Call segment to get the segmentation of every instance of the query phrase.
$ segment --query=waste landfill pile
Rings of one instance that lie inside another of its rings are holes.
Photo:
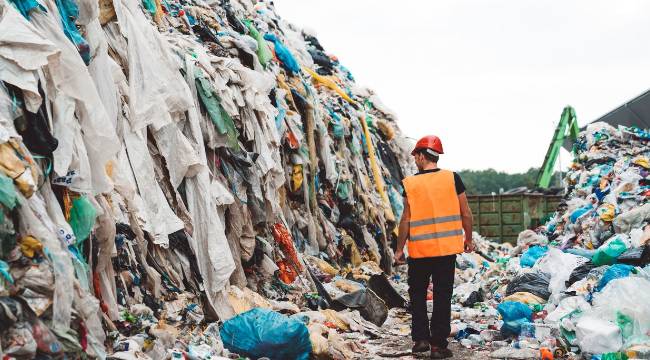
[[[615,128],[601,122],[589,125],[575,144],[575,160],[566,176],[567,194],[554,216],[545,226],[520,233],[516,245],[492,243],[474,235],[479,248],[476,254],[461,254],[457,261],[457,275],[454,299],[454,337],[464,347],[491,349],[493,358],[519,358],[650,359],[650,209],[650,145],[650,133],[641,129],[623,127]]]
[[[390,308],[405,304],[385,276],[391,269],[395,223],[402,212],[401,178],[413,172],[409,144],[396,125],[396,118],[371,90],[358,87],[349,71],[320,45],[317,38],[278,17],[271,2],[242,0],[98,0],[0,0],[0,319],[0,352],[7,358],[216,359],[231,356],[305,359],[310,355],[349,358],[361,350],[352,339],[362,333],[377,333]]]

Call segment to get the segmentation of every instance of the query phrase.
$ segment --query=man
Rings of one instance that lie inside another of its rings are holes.
[[[441,141],[437,136],[426,136],[418,141],[412,153],[419,171],[416,175],[405,178],[403,182],[405,193],[404,209],[399,227],[399,233],[395,257],[397,263],[403,263],[403,250],[408,238],[408,275],[409,293],[412,310],[412,338],[414,342],[413,353],[428,351],[430,346],[432,360],[452,357],[452,352],[447,348],[450,331],[451,309],[456,253],[473,251],[472,234],[472,215],[466,197],[464,185],[456,173],[438,168],[437,164],[439,157],[443,152]],[[429,282],[433,276],[433,312],[428,325],[426,298]]]

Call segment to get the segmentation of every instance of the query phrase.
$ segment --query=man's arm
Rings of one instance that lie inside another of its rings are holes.
[[[468,204],[467,197],[464,191],[463,193],[459,194],[458,197],[460,205],[462,224],[465,236],[464,246],[465,248],[465,252],[469,252],[473,251],[472,232],[473,222],[473,218],[471,210]]]
[[[399,226],[398,233],[398,237],[395,255],[395,262],[400,263],[403,256],[403,250],[407,240],[410,229],[410,208],[406,196],[405,196],[403,201],[404,207]]]

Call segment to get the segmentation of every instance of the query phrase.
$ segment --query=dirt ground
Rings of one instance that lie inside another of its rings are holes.
[[[414,356],[411,352],[412,342],[410,336],[410,314],[403,310],[399,309],[392,309],[389,314],[388,318],[382,327],[383,333],[380,337],[361,340],[357,342],[365,349],[364,354],[358,358],[363,359],[400,359],[404,360],[419,359],[428,359],[428,353],[418,356]],[[454,355],[453,359],[488,359],[490,353],[489,349],[467,349],[461,346],[458,342],[452,341],[449,347],[453,351]]]

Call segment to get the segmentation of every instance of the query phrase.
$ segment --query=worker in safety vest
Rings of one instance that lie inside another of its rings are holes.
[[[412,336],[414,353],[431,351],[431,359],[451,358],[452,352],[447,348],[450,332],[451,308],[456,254],[473,251],[472,234],[472,215],[466,197],[464,184],[456,173],[438,168],[437,164],[439,157],[443,152],[441,141],[437,136],[426,136],[418,141],[412,153],[419,171],[416,175],[407,177],[403,181],[405,192],[404,209],[399,227],[399,233],[395,257],[397,265],[403,263],[404,247],[408,241],[408,282],[412,313]],[[427,313],[427,291],[431,277],[433,281],[433,312],[429,323]]]

